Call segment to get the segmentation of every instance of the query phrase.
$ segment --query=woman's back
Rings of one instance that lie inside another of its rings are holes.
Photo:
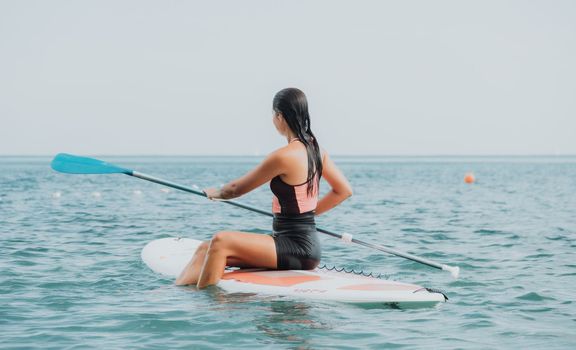
[[[287,146],[283,147],[282,154],[283,161],[286,162],[285,173],[275,176],[270,182],[270,186],[273,196],[272,210],[274,214],[295,215],[314,211],[318,201],[319,184],[316,172],[314,174],[312,181],[308,181],[308,156],[306,148],[297,138],[291,140]],[[311,191],[308,187],[312,187]]]

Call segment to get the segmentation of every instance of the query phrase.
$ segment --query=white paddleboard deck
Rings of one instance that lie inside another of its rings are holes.
[[[354,303],[378,303],[430,305],[446,301],[445,297],[442,293],[429,290],[417,285],[386,280],[349,273],[317,269],[309,271],[299,270],[284,270],[240,269],[225,272],[218,286],[230,293],[253,293],[258,294]],[[142,260],[154,271],[168,277],[176,278],[187,265],[201,241],[184,238],[164,238],[149,242],[143,249],[141,253]]]

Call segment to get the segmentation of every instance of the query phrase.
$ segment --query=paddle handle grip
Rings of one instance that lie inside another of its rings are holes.
[[[417,256],[409,253],[403,252],[387,247],[379,245],[366,242],[353,238],[350,239],[350,242],[358,244],[367,247],[375,249],[397,256],[401,257],[420,263],[424,264],[431,267],[450,272],[454,278],[458,278],[459,274],[459,267],[455,267],[443,264],[437,263],[433,261],[423,258]],[[345,236],[322,228],[317,228],[317,231],[327,234],[334,237],[342,239],[346,237]]]

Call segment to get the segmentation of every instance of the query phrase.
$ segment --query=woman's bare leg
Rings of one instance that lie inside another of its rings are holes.
[[[233,257],[235,261],[241,261],[243,265],[250,266],[277,269],[277,261],[275,245],[273,238],[268,235],[240,232],[221,231],[215,234],[208,248],[205,261],[201,271],[197,285],[199,289],[218,283],[223,274],[228,258]]]
[[[184,285],[195,284],[197,283],[203,266],[205,261],[206,254],[208,250],[209,245],[209,241],[205,241],[200,244],[189,263],[187,265],[176,280],[175,283],[177,285]]]

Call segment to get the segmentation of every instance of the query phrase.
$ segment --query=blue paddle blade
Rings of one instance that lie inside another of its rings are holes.
[[[73,174],[105,174],[120,173],[132,175],[133,171],[129,169],[123,168],[97,159],[72,155],[68,154],[60,153],[51,161],[51,168],[59,172]]]

